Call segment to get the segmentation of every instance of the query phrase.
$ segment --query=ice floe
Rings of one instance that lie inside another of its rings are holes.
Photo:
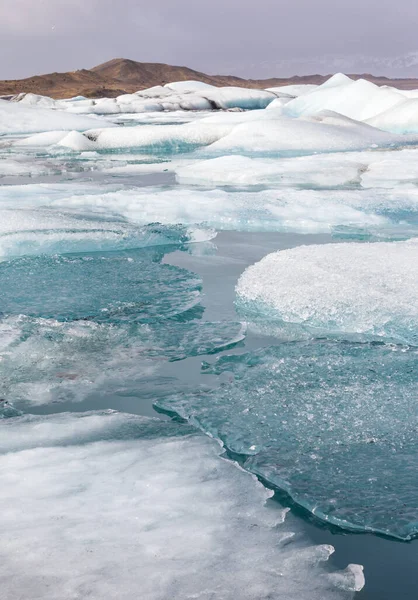
[[[284,343],[245,354],[220,357],[214,364],[204,363],[202,372],[222,377],[222,385],[213,391],[177,394],[158,400],[158,406],[172,414],[177,413],[224,443],[229,450],[241,457],[245,467],[288,494],[297,503],[325,522],[353,531],[377,532],[407,540],[418,535],[415,468],[418,452],[416,432],[418,413],[416,374],[418,363],[418,350],[379,344],[331,343],[323,342]]]
[[[418,345],[418,237],[406,242],[380,243],[357,243],[314,246],[304,246],[271,254],[255,265],[249,267],[241,277],[237,285],[238,301],[244,311],[257,320],[276,321],[285,326],[314,334],[365,339],[388,340],[408,344]]]
[[[51,600],[59,597],[64,600],[88,594],[91,599],[114,598],[127,600],[138,594],[149,600],[182,599],[200,596],[245,600],[287,597],[296,600],[348,599],[364,585],[362,567],[351,564],[345,571],[333,572],[326,562],[333,550],[331,546],[311,546],[299,532],[296,524],[279,508],[264,505],[272,494],[242,470],[219,457],[220,450],[216,443],[181,425],[111,412],[42,417],[16,417],[2,422],[1,494],[3,509],[0,517],[3,536],[0,573],[3,596],[9,598],[24,595],[29,587],[33,596]]]

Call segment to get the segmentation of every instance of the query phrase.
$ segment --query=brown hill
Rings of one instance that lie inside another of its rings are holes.
[[[55,73],[27,78],[22,80],[12,80],[0,81],[0,96],[12,95],[22,92],[30,92],[57,98],[62,98],[80,95],[91,97],[116,96],[123,93],[131,93],[142,89],[175,81],[196,80],[217,86],[230,86],[264,88],[284,85],[310,83],[321,84],[331,76],[314,75],[302,76],[296,76],[289,78],[273,78],[262,80],[248,80],[233,76],[215,75],[208,75],[183,66],[175,66],[158,63],[143,63],[125,59],[114,59],[88,70],[84,69],[66,73]],[[402,89],[418,89],[418,79],[392,79],[365,74],[361,75],[356,74],[349,76],[356,79],[362,77],[381,85],[389,85]]]

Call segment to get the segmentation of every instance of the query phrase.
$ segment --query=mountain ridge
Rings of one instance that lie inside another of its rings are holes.
[[[49,96],[53,98],[66,98],[77,95],[82,95],[88,97],[113,97],[126,93],[131,93],[157,85],[162,85],[175,81],[197,80],[219,87],[226,86],[249,87],[262,89],[270,87],[309,83],[320,84],[326,81],[331,75],[297,75],[285,78],[247,79],[231,75],[211,75],[183,66],[178,66],[161,63],[147,63],[121,58],[116,58],[88,69],[81,69],[76,71],[39,75],[19,80],[6,80],[0,81],[0,96],[14,95],[23,92],[29,92]],[[418,79],[410,79],[404,78],[396,79],[368,74],[349,74],[353,79],[364,78],[380,85],[391,85],[400,89],[418,89]]]

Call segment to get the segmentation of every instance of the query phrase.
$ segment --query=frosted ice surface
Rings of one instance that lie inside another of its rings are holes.
[[[418,237],[406,242],[362,244],[349,243],[317,246],[304,246],[271,254],[246,270],[237,284],[238,303],[250,318],[267,322],[276,321],[295,329],[321,335],[349,336],[363,339],[392,340],[402,343],[418,345]]]
[[[19,133],[42,132],[56,130],[84,130],[93,128],[98,126],[98,120],[91,117],[71,115],[63,111],[22,105],[19,103],[10,102],[0,99],[0,134],[9,133]],[[112,123],[100,122],[100,127],[113,127]]]
[[[285,518],[284,510],[264,505],[272,494],[235,465],[220,458],[218,444],[181,425],[110,412],[53,416],[49,418],[19,417],[5,421],[1,443],[6,452],[0,466],[2,484],[0,492],[3,507],[0,518],[3,533],[0,566],[0,577],[3,599],[8,600],[24,595],[29,588],[35,598],[69,600],[76,597],[128,599],[137,596],[149,600],[208,598],[251,600],[277,599],[302,600],[347,599],[364,584],[359,566],[350,565],[348,570],[335,573],[325,563],[334,549],[330,546],[311,546],[298,531],[297,525]]]
[[[281,345],[246,354],[220,357],[213,365],[204,364],[204,372],[222,377],[220,387],[211,391],[176,395],[158,400],[157,405],[162,409],[179,414],[223,442],[231,451],[242,456],[245,467],[289,494],[295,502],[309,510],[318,518],[350,530],[374,531],[406,539],[418,534],[418,511],[415,473],[418,450],[416,431],[418,414],[417,376],[418,350],[386,345],[321,342],[282,343]]]
[[[104,397],[108,395],[147,395],[150,389],[161,394],[164,389],[164,379],[158,371],[160,365],[167,360],[173,361],[204,354],[212,354],[232,347],[246,337],[244,324],[234,322],[166,321],[163,327],[150,324],[108,324],[85,320],[69,323],[19,316],[4,318],[0,321],[0,332],[2,343],[0,347],[0,396],[19,406],[47,404],[61,402],[79,402],[98,392]],[[174,381],[169,381],[171,394]]]
[[[14,315],[23,314],[36,317],[53,318],[60,320],[86,319],[119,321],[132,320],[148,322],[180,315],[187,312],[199,302],[201,282],[197,276],[183,269],[157,263],[164,254],[154,247],[152,256],[143,251],[127,251],[121,255],[99,254],[80,256],[24,257],[0,264],[0,305],[4,314]]]

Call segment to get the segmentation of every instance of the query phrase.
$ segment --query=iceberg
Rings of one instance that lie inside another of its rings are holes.
[[[349,121],[335,114],[327,113],[312,120],[297,119],[286,117],[278,117],[267,122],[253,122],[237,125],[231,132],[224,135],[204,150],[209,154],[224,154],[228,153],[253,155],[294,153],[299,154],[311,154],[319,152],[337,152],[367,149],[372,147],[396,145],[405,141],[394,135],[353,120]]]
[[[239,280],[236,288],[238,304],[249,320],[269,324],[269,329],[275,323],[294,332],[307,333],[317,336],[333,336],[352,339],[390,341],[418,346],[418,237],[404,242],[382,243],[347,243],[324,245],[304,246],[271,254],[246,270]]]
[[[230,600],[274,599],[348,600],[365,584],[361,566],[351,565],[344,571],[333,571],[327,564],[333,546],[312,546],[300,531],[296,522],[281,509],[268,502],[272,493],[234,464],[221,458],[219,445],[183,425],[108,411],[82,414],[68,414],[40,417],[23,416],[5,420],[1,440],[3,454],[0,469],[2,484],[0,494],[3,507],[0,517],[3,539],[0,564],[0,577],[4,598],[24,596],[29,586],[33,596],[49,600],[67,600],[88,595],[93,600],[112,599],[127,600],[138,595],[149,600],[157,600],[214,597]]]
[[[69,148],[76,151],[103,150],[109,150],[123,148],[133,148],[139,151],[155,151],[171,153],[190,151],[200,146],[208,145],[225,135],[232,129],[232,125],[209,125],[193,123],[180,125],[138,127],[126,128],[115,128],[107,130],[98,129],[89,131],[84,134],[76,132],[71,132],[59,142],[60,146]]]
[[[418,133],[418,98],[411,98],[398,103],[377,115],[372,117],[367,120],[367,123],[377,128],[399,134]]]
[[[203,363],[203,373],[218,376],[221,384],[214,390],[177,394],[157,400],[157,407],[164,412],[179,415],[222,442],[235,457],[239,456],[244,467],[284,493],[318,519],[349,531],[373,532],[408,540],[418,535],[415,468],[418,455],[416,432],[418,401],[416,379],[418,364],[418,350],[391,345],[320,342],[286,343],[248,353],[220,357],[214,364]]]
[[[382,88],[368,81],[361,79],[354,81],[343,76],[343,79],[332,78],[311,92],[303,95],[286,104],[285,113],[296,117],[312,115],[323,110],[329,110],[359,121],[365,121],[403,102],[405,98],[400,91],[394,89]]]

